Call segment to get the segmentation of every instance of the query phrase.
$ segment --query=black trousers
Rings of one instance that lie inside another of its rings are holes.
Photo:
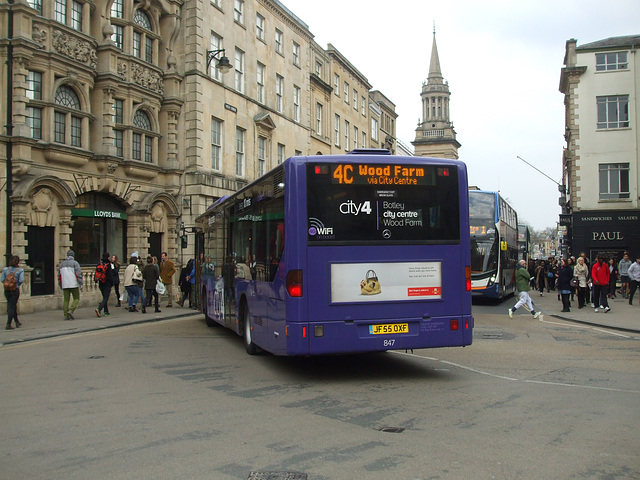
[[[155,288],[151,289],[145,289],[146,293],[146,305],[151,307],[152,303],[152,295],[155,301],[154,305],[156,309],[159,308],[159,296]]]
[[[608,307],[608,302],[607,298],[608,290],[608,285],[597,285],[593,284],[593,294],[592,301],[597,309],[599,305],[603,307]]]
[[[629,297],[628,297],[630,306],[632,303],[633,297],[636,291],[640,286],[640,282],[633,280],[630,279],[630,284]]]
[[[17,305],[20,293],[20,289],[15,289],[17,290],[9,291],[5,290],[4,293],[7,300],[7,325],[11,325],[15,319],[16,325],[19,323],[17,311]]]
[[[108,304],[109,297],[111,292],[112,284],[107,282],[105,283],[99,283],[99,287],[103,297],[103,301],[99,304],[98,309],[100,311],[104,311],[105,313],[109,313]]]

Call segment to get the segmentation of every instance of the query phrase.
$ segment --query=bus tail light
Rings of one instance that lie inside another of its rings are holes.
[[[471,267],[466,265],[465,270],[465,285],[466,291],[471,291]]]
[[[451,319],[450,322],[450,330],[453,331],[458,331],[459,329],[459,320],[457,319]]]
[[[302,297],[303,293],[303,279],[302,270],[297,269],[295,270],[291,270],[287,273],[286,278],[286,285],[287,291],[291,297]]]

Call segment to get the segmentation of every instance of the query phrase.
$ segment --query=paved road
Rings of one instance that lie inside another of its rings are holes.
[[[0,347],[0,413],[3,419],[2,477],[14,478],[85,479],[247,479],[252,472],[281,472],[299,473],[309,480],[372,479],[430,479],[597,478],[640,479],[640,460],[636,452],[640,441],[640,353],[638,335],[568,322],[547,315],[536,320],[523,315],[512,320],[507,315],[477,313],[475,343],[470,347],[368,355],[312,358],[286,358],[246,355],[241,339],[223,328],[207,328],[200,315],[24,342]]]

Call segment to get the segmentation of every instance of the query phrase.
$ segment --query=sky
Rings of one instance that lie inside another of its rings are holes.
[[[469,183],[485,190],[498,191],[518,211],[518,220],[538,230],[555,227],[560,212],[558,185],[517,158],[526,160],[557,182],[561,182],[564,141],[564,95],[558,90],[567,39],[576,38],[579,45],[615,36],[640,34],[640,0],[617,0],[611,3],[592,0],[439,0],[398,0],[391,2],[364,0],[280,0],[284,5],[307,24],[317,43],[324,47],[330,42],[366,77],[374,90],[379,90],[396,105],[397,120],[396,134],[401,141],[410,146],[421,114],[420,88],[428,76],[434,25],[442,74],[451,91],[450,116],[460,142],[459,157],[468,167]]]

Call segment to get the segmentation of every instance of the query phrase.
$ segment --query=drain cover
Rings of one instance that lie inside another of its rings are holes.
[[[104,356],[100,355],[97,355],[88,357],[90,359],[101,359],[105,358]]]
[[[248,480],[307,480],[308,477],[307,474],[296,472],[268,472],[254,471],[249,474]]]
[[[381,427],[379,430],[379,431],[389,433],[402,433],[405,429],[401,427]]]

